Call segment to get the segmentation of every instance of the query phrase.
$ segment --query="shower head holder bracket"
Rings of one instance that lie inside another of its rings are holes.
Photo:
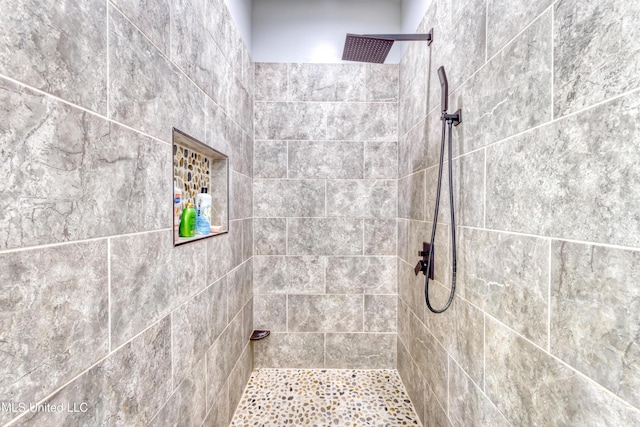
[[[448,114],[444,111],[442,115],[442,120],[450,121],[454,126],[457,126],[462,123],[461,113],[461,109],[459,109],[453,114]]]

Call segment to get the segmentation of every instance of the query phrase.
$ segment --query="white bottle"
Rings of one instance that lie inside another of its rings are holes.
[[[174,179],[174,222],[173,220],[174,228],[174,233],[176,242],[179,236],[179,230],[180,222],[182,211],[182,191],[177,185],[176,181]]]
[[[203,217],[207,220],[208,224],[211,224],[212,197],[207,193],[207,188],[203,187],[200,194],[196,194],[196,206],[197,214]]]

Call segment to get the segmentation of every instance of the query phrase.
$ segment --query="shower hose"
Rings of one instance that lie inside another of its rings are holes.
[[[447,302],[443,308],[439,309],[434,309],[430,303],[429,294],[429,273],[425,274],[425,298],[426,304],[429,310],[434,313],[441,313],[447,310],[453,301],[456,283],[456,250],[455,221],[452,178],[452,126],[453,120],[445,117],[445,113],[443,110],[442,121],[442,134],[436,197],[435,209],[432,227],[427,268],[427,272],[431,271],[430,268],[433,261],[433,252],[439,209],[444,158],[445,140],[447,124],[449,133],[448,144],[448,163],[449,185],[449,201],[451,225],[452,253],[452,280],[450,294]]]

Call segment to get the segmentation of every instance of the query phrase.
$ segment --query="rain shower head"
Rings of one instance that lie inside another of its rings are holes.
[[[392,46],[395,41],[427,41],[429,45],[432,42],[433,28],[428,34],[391,34],[367,35],[347,34],[343,52],[342,60],[375,63],[384,63],[385,60]]]
[[[440,66],[437,70],[441,86],[441,110],[445,113],[448,109],[448,83],[445,71],[444,66]]]

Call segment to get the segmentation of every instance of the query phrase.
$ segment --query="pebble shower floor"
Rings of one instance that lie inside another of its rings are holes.
[[[233,427],[279,426],[422,426],[396,370],[352,370],[260,369],[253,372],[231,423]]]

